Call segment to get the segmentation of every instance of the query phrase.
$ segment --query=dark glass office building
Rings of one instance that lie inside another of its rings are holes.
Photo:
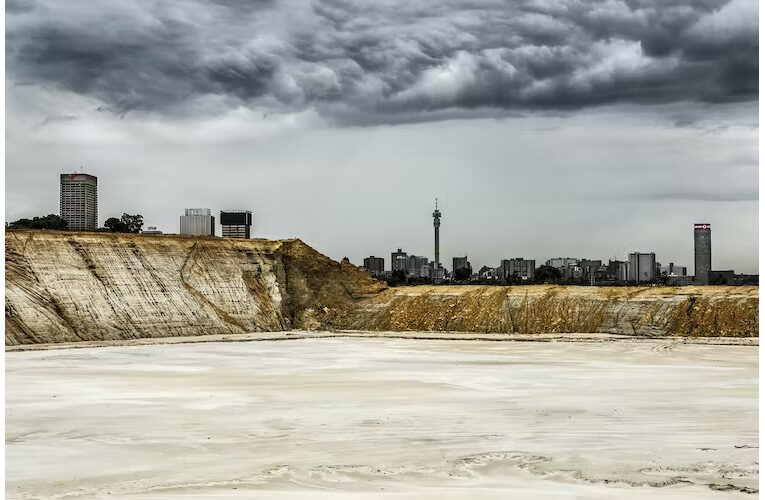
[[[705,285],[709,283],[709,277],[708,275],[711,270],[711,225],[707,223],[696,223],[694,226],[694,246],[695,268],[695,275],[694,280],[696,284]]]
[[[222,237],[237,238],[249,239],[251,236],[250,232],[252,223],[252,215],[251,211],[244,210],[240,211],[220,211],[220,223],[222,230]]]

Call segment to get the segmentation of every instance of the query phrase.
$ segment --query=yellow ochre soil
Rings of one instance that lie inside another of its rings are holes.
[[[344,328],[398,331],[450,331],[496,333],[609,333],[635,335],[711,336],[758,336],[758,287],[589,287],[544,285],[507,287],[506,286],[420,286],[389,289],[360,304],[348,315],[338,319],[335,324]]]
[[[605,333],[646,336],[758,336],[758,287],[653,287],[487,286],[424,286],[391,288],[367,276],[361,268],[333,261],[297,239],[272,241],[263,239],[239,240],[226,238],[45,231],[6,231],[6,345],[234,334],[302,329],[317,330],[418,331],[533,334],[542,333]]]

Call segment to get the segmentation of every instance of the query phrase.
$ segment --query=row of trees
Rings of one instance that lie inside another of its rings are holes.
[[[42,229],[65,230],[68,224],[66,220],[56,215],[51,214],[43,217],[33,217],[32,219],[22,218],[9,224],[8,227],[12,229]]]
[[[42,217],[33,217],[32,219],[24,218],[11,222],[6,226],[10,229],[36,229],[59,230],[65,230],[69,227],[67,221],[59,216],[50,214]],[[141,214],[132,215],[124,213],[120,218],[112,217],[107,219],[104,224],[104,227],[97,229],[98,232],[132,233],[139,233],[143,225],[143,218]]]
[[[141,214],[131,215],[124,213],[121,218],[111,217],[105,221],[103,230],[110,232],[129,233],[139,233],[143,225],[143,218]]]

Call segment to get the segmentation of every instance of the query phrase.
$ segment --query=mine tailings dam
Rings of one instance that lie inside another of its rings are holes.
[[[424,286],[391,288],[367,275],[361,268],[329,259],[300,240],[244,240],[207,237],[43,231],[6,231],[6,345],[230,334],[271,331],[304,330],[419,331],[489,333],[607,333],[641,336],[758,336],[758,287],[589,287],[542,285],[530,286]]]

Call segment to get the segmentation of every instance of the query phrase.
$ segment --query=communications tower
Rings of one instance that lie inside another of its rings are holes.
[[[441,212],[438,210],[437,199],[436,199],[435,211],[432,213],[435,236],[435,265],[436,273],[440,268],[439,242],[439,233]]]

